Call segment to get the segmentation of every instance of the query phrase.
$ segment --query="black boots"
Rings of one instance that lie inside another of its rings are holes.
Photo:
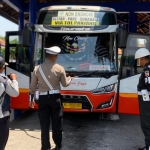
[[[53,149],[51,150],[59,150],[63,147],[61,146],[57,146]]]
[[[138,150],[146,150],[146,147],[142,147],[144,148],[138,148]]]
[[[150,150],[150,145],[146,145],[146,146],[142,148],[138,148],[138,150]]]

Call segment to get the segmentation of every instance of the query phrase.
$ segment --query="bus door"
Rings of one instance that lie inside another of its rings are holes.
[[[6,32],[6,40],[5,57],[5,61],[9,63],[10,64],[6,67],[5,74],[8,75],[12,72],[16,74],[17,76],[17,80],[19,84],[19,91],[20,93],[18,97],[11,97],[11,108],[14,109],[29,109],[28,100],[28,92],[30,80],[31,73],[30,69],[31,64],[29,60],[30,60],[29,51],[28,47],[23,47],[22,43],[22,35],[21,31],[15,31],[11,32]]]
[[[30,64],[29,59],[30,61],[29,52],[29,48],[27,47],[23,47],[21,43],[22,43],[22,32],[20,31],[9,31],[11,32],[6,32],[6,39],[5,56],[5,61],[8,62],[9,66],[9,68],[10,68],[21,73],[25,75],[30,76]]]
[[[139,67],[139,62],[136,62],[138,61],[134,59],[134,57],[136,50],[142,47],[144,47],[150,50],[150,37],[149,35],[135,34],[129,33],[127,40],[126,50],[125,48],[123,51],[122,57],[121,59],[120,72],[119,76],[120,80],[118,86],[118,99],[117,103],[118,109],[118,113],[131,114],[139,114],[138,96],[137,93],[137,86],[139,79],[140,74],[142,73],[143,69],[140,65]]]

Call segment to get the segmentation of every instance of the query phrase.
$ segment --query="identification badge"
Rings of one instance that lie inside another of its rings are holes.
[[[149,94],[147,90],[141,90],[143,101],[150,101]]]

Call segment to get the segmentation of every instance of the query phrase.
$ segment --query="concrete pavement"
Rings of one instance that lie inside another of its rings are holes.
[[[98,114],[69,114],[65,113],[64,120],[63,146],[63,150],[137,150],[137,148],[144,145],[144,139],[143,134],[140,127],[139,116],[125,115],[120,115],[121,120],[116,122],[110,121],[103,121],[98,119]],[[40,150],[40,128],[37,111],[29,111],[16,120],[11,123],[10,128],[10,134],[8,142],[5,150]],[[54,144],[51,138],[52,147],[54,147]],[[51,129],[50,132],[51,134]]]

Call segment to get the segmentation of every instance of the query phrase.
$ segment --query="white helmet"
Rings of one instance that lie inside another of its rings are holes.
[[[150,55],[150,53],[148,49],[144,48],[141,48],[137,50],[135,54],[135,59],[136,59]]]

